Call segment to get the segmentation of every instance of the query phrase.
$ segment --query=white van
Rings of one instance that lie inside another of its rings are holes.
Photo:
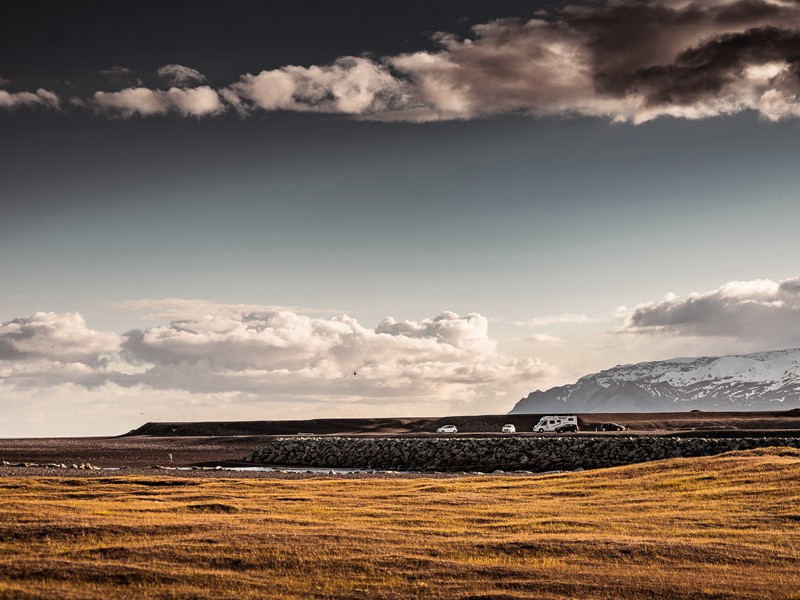
[[[567,432],[574,432],[578,431],[578,427],[577,416],[573,415],[567,416],[543,416],[538,423],[534,426],[533,431],[538,433],[547,432],[556,432],[560,433]]]

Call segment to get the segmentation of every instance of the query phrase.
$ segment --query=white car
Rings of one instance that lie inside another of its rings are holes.
[[[512,424],[505,424],[502,428],[502,433],[515,433],[516,429],[514,425]]]
[[[452,425],[448,424],[450,425],[445,425],[437,429],[437,433],[457,433],[458,431],[456,425]]]

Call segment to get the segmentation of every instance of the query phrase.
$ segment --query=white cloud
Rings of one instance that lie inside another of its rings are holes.
[[[562,313],[564,314],[549,315],[522,320],[511,321],[512,325],[528,327],[538,327],[563,324],[588,323],[603,320],[597,317],[592,317],[586,314],[570,313]]]
[[[193,88],[170,88],[166,93],[166,97],[170,103],[174,106],[175,110],[183,116],[191,116],[198,117],[216,114],[224,111],[224,107],[217,92],[208,86],[201,86]]]
[[[523,340],[537,343],[552,344],[560,344],[565,341],[560,337],[542,333],[538,334],[534,334],[523,339]]]
[[[82,363],[90,365],[98,364],[102,355],[116,351],[121,340],[120,335],[89,329],[82,315],[75,313],[38,312],[28,317],[21,317],[0,324],[0,360],[12,360],[43,359]]]
[[[800,346],[800,276],[776,282],[768,279],[728,282],[716,289],[705,292],[695,292],[683,298],[671,293],[661,300],[636,306],[618,331],[624,333],[682,336],[731,338],[732,340],[757,342],[774,347],[790,345]]]
[[[60,99],[54,92],[40,88],[35,93],[31,92],[9,92],[5,90],[0,90],[0,108],[7,108],[11,109],[23,107],[35,107],[52,108],[57,109],[60,105]]]
[[[153,320],[167,320],[192,318],[203,319],[209,314],[234,317],[238,315],[249,313],[264,313],[284,310],[301,314],[340,314],[344,311],[338,309],[294,306],[222,303],[199,299],[173,298],[162,298],[160,299],[138,299],[112,303],[112,307],[130,311],[145,312],[145,318]]]
[[[385,66],[361,57],[342,57],[331,65],[303,67],[299,66],[288,66],[254,75],[246,74],[226,91],[225,98],[243,112],[255,109],[307,111],[361,115],[383,112],[393,106],[403,104],[407,93],[406,84],[393,76]]]
[[[166,114],[169,110],[169,106],[161,93],[144,87],[129,88],[116,92],[96,92],[93,97],[93,101],[96,107],[108,113],[115,113],[125,116],[132,116],[136,114],[143,116],[160,115]]]
[[[439,36],[443,49],[438,52],[420,52],[389,58],[388,63],[413,81],[419,106],[403,112],[400,116],[416,120],[472,118],[485,115],[519,111],[533,112],[540,115],[559,114],[573,110],[594,111],[595,93],[591,65],[592,56],[580,35],[540,19],[535,19],[524,23],[511,20],[496,21],[474,27],[475,39],[459,40],[450,36]]]
[[[448,311],[433,319],[399,322],[386,318],[374,329],[365,328],[346,314],[331,318],[310,317],[285,310],[253,312],[226,307],[219,312],[172,322],[168,325],[129,332],[123,346],[127,359],[148,365],[148,371],[131,379],[157,387],[175,387],[191,390],[235,391],[286,396],[317,398],[350,397],[370,403],[385,398],[415,398],[419,401],[438,402],[458,397],[466,401],[488,400],[501,388],[516,387],[548,371],[548,366],[532,359],[518,360],[499,354],[496,342],[488,336],[488,321],[477,313],[461,317]]]
[[[193,88],[183,88],[173,87],[166,91],[152,89],[144,87],[128,88],[115,92],[96,92],[93,97],[91,103],[100,112],[127,118],[135,115],[144,116],[164,115],[171,112],[176,112],[183,116],[201,117],[217,114],[225,110],[224,106],[218,93],[207,85]]]
[[[226,414],[253,419],[270,404],[290,413],[300,404],[324,414],[428,414],[447,411],[499,411],[542,378],[550,378],[554,369],[538,360],[513,358],[498,351],[496,341],[489,336],[487,318],[474,313],[462,317],[449,311],[430,319],[399,322],[388,317],[372,329],[343,314],[335,317],[309,316],[281,308],[221,304],[192,300],[169,299],[125,303],[126,309],[153,310],[171,318],[169,323],[118,334],[90,329],[81,314],[38,313],[0,325],[0,385],[3,407],[11,403],[24,413],[22,398],[35,398],[43,407],[49,390],[59,398],[76,389],[109,414],[121,399],[130,397],[128,390],[138,390],[143,407],[174,392],[176,398],[192,398],[189,406],[176,402],[158,413],[163,418],[200,418],[196,406],[219,401],[238,405]],[[102,399],[95,391],[105,390]]]
[[[192,84],[201,83],[206,80],[205,76],[197,70],[178,64],[169,64],[161,67],[157,70],[157,74],[161,77],[167,80],[170,85],[175,86],[184,86]]]
[[[101,384],[106,379],[105,370],[109,357],[118,351],[122,338],[114,333],[97,331],[88,328],[83,317],[77,313],[66,313],[38,312],[28,317],[17,318],[0,324],[0,381],[20,388],[49,386],[67,382],[89,386]]]

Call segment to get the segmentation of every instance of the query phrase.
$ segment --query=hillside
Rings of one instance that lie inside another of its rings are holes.
[[[582,377],[576,383],[531,393],[516,404],[510,414],[558,412],[647,412],[703,410],[785,410],[800,406],[800,348],[733,356],[682,358],[618,366]]]

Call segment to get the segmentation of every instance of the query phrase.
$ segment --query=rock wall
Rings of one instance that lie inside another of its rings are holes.
[[[245,458],[247,462],[267,465],[404,470],[455,471],[527,470],[537,472],[608,467],[668,458],[713,455],[735,450],[774,446],[800,447],[800,437],[763,438],[698,438],[613,436],[487,437],[483,438],[449,437],[378,438],[362,437],[293,437],[275,437],[262,449]]]

